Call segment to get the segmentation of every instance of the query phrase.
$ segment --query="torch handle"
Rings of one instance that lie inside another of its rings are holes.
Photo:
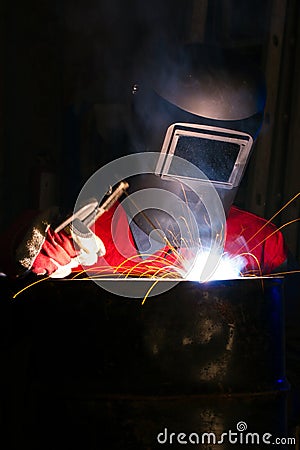
[[[126,182],[122,181],[118,186],[106,200],[102,205],[97,208],[94,212],[85,219],[83,221],[86,226],[89,227],[95,223],[98,218],[102,216],[102,214],[110,209],[116,202],[126,190],[129,186],[130,185]]]
[[[122,181],[112,193],[107,198],[102,205],[98,206],[98,202],[94,201],[85,206],[81,208],[58,226],[54,228],[56,233],[64,229],[68,234],[70,231],[70,226],[74,219],[79,219],[88,227],[92,226],[95,222],[102,214],[110,209],[113,205],[121,196],[126,190],[129,186],[128,182]]]

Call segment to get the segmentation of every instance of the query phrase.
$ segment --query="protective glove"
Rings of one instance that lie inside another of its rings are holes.
[[[30,270],[38,275],[52,275],[61,267],[67,266],[71,263],[72,259],[75,259],[79,252],[75,248],[71,237],[64,230],[59,233],[56,233],[49,227],[46,233],[45,239],[37,256],[33,259],[32,264],[29,268]],[[70,269],[66,270],[66,274],[70,274]]]
[[[38,226],[33,226],[31,230],[17,250],[17,258],[19,262],[25,269],[29,270],[38,275],[47,275],[53,278],[62,278],[67,276],[71,273],[73,268],[80,266],[89,266],[95,264],[99,256],[104,255],[106,251],[103,243],[100,238],[96,235],[78,219],[75,219],[70,225],[67,230],[64,229],[57,233],[55,233],[48,222],[43,220],[38,222]]]
[[[65,255],[60,255],[59,257],[64,263],[62,264],[56,258],[55,263],[57,265],[57,269],[50,275],[53,278],[61,278],[70,274],[74,268],[81,266],[81,268],[87,266],[91,266],[95,264],[100,256],[104,256],[106,252],[106,249],[102,240],[97,236],[85,225],[79,220],[75,218],[70,227],[70,235],[64,231],[62,231],[53,235],[59,235],[59,237],[62,241],[60,245],[62,249],[67,255],[69,262],[65,262]],[[35,265],[39,262],[35,260],[33,266],[33,270],[35,270]]]

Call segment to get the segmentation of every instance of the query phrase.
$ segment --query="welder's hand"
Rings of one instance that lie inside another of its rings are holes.
[[[51,225],[57,214],[56,210],[50,210],[42,213],[37,216],[16,250],[16,262],[20,265],[19,274],[21,275],[24,269],[29,270],[38,275],[47,275],[53,277],[61,278],[70,274],[73,268],[80,266],[90,266],[96,263],[98,256],[103,256],[106,251],[104,244],[95,234],[78,219],[75,219],[70,225],[67,230],[64,229],[57,233],[52,230]]]
[[[76,258],[79,253],[79,251],[75,248],[72,237],[63,231],[56,233],[49,227],[46,233],[44,241],[37,255],[34,259],[30,268],[30,270],[38,275],[51,275],[56,272],[59,268],[63,267],[67,268],[71,261]],[[72,272],[70,267],[62,276],[66,276]]]
[[[106,252],[105,247],[101,239],[97,236],[77,218],[72,223],[67,233],[64,229],[58,233],[49,228],[44,242],[39,253],[33,262],[31,270],[38,275],[48,275],[53,278],[62,278],[68,276],[72,271],[72,269],[78,266],[90,266],[96,263],[99,256],[103,256]]]
[[[22,236],[18,237],[12,247],[12,259],[14,263],[8,273],[12,276],[20,277],[30,271],[39,275],[47,275],[53,277],[64,277],[70,274],[73,268],[80,266],[84,269],[84,266],[89,266],[95,264],[99,256],[103,256],[106,252],[105,247],[101,239],[96,236],[81,220],[75,219],[65,228],[58,232],[55,232],[51,224],[56,223],[61,215],[59,212],[59,208],[55,206],[34,214],[29,225],[24,224]]]

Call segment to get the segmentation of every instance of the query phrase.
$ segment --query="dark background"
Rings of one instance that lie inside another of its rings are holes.
[[[298,170],[300,159],[298,146],[300,105],[299,100],[299,86],[300,42],[298,29],[300,4],[295,0],[286,1],[280,0],[247,1],[235,0],[167,0],[161,1],[115,0],[3,1],[0,6],[0,57],[2,62],[0,72],[0,205],[1,215],[0,230],[5,230],[24,209],[45,208],[55,203],[71,208],[81,186],[94,171],[110,160],[122,155],[126,144],[123,131],[128,125],[127,110],[135,77],[134,68],[140,58],[152,58],[179,44],[196,42],[219,43],[228,47],[237,47],[258,61],[265,71],[268,91],[265,121],[237,199],[237,205],[269,219],[298,192],[300,184]],[[299,226],[297,222],[282,228],[292,252],[300,259]],[[300,200],[295,200],[272,220],[280,226],[299,217]],[[107,135],[113,136],[112,146],[108,149],[104,143]]]

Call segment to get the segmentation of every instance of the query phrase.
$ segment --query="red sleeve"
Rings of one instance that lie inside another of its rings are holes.
[[[88,273],[98,273],[103,275],[116,272],[125,275],[140,276],[142,275],[147,276],[163,274],[166,270],[170,271],[176,259],[173,254],[169,254],[167,247],[150,256],[146,259],[142,259],[136,247],[130,228],[126,213],[120,204],[116,203],[110,210],[104,213],[96,222],[93,231],[104,243],[106,250],[106,254],[98,259],[97,264],[88,268]],[[81,269],[77,267],[72,271],[77,271]]]
[[[94,232],[100,237],[104,244],[106,249],[106,254],[98,260],[98,264],[105,266],[117,267],[125,261],[130,260],[136,261],[140,259],[129,225],[126,213],[120,204],[117,202],[96,221]]]
[[[227,221],[227,231],[225,247],[225,251],[230,255],[234,256],[243,255],[246,261],[246,265],[244,272],[248,274],[263,275],[274,273],[286,260],[288,251],[283,235],[274,224],[251,213],[242,210],[236,207],[231,207]]]

